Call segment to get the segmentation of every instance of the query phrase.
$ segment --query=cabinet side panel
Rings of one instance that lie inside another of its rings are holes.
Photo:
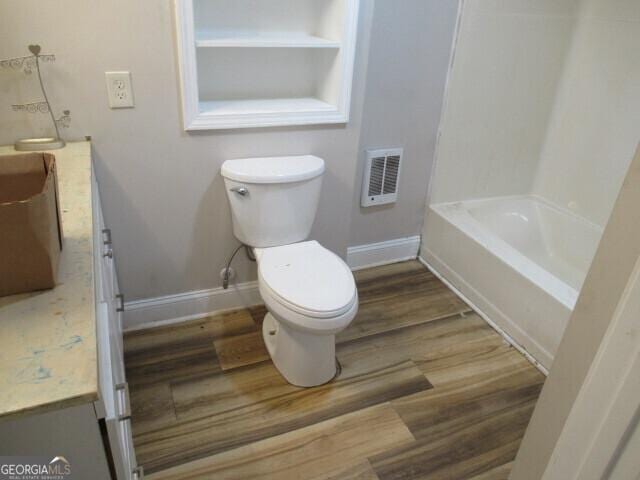
[[[98,421],[92,404],[78,406],[17,419],[0,422],[0,455],[5,456],[43,456],[53,458],[57,456],[63,456],[69,461],[73,478],[100,480],[110,480],[110,473]]]

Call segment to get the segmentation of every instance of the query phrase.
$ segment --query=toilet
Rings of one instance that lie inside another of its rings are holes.
[[[300,387],[311,387],[330,382],[336,375],[335,336],[350,324],[358,311],[358,295],[352,272],[343,260],[316,241],[308,240],[317,209],[325,166],[323,160],[315,156],[278,157],[238,159],[224,162],[221,172],[224,179],[231,209],[234,235],[244,244],[252,247],[257,261],[259,290],[268,311],[263,323],[263,335],[266,347],[276,367],[287,381]]]

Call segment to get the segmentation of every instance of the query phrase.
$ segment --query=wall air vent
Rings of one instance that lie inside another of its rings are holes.
[[[397,201],[399,179],[403,153],[403,149],[386,149],[384,150],[367,151],[367,160],[365,168],[361,204],[364,207],[393,203]]]

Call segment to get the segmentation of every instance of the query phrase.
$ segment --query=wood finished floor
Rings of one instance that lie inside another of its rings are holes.
[[[311,389],[295,388],[284,381],[270,361],[259,332],[265,308],[255,307],[184,324],[128,333],[125,337],[125,360],[131,395],[133,432],[137,458],[151,479],[225,479],[332,480],[453,479],[493,480],[506,479],[545,378],[525,359],[418,262],[407,262],[356,272],[361,307],[352,325],[338,336],[337,355],[343,367],[339,378],[327,385]]]

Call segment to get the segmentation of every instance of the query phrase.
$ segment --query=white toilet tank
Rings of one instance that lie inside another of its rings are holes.
[[[243,243],[253,247],[262,248],[285,245],[303,241],[308,238],[314,221],[319,199],[324,168],[324,162],[321,158],[310,156],[299,156],[239,159],[225,161],[221,170],[231,207],[234,235]]]

